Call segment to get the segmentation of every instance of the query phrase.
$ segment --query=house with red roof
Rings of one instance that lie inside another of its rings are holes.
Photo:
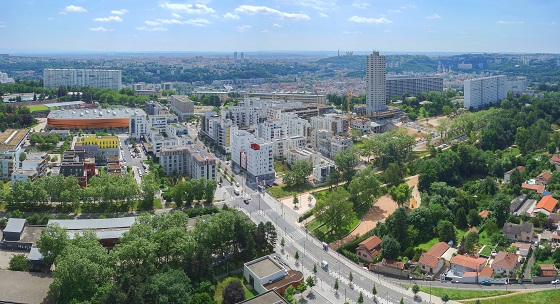
[[[466,272],[480,272],[487,262],[485,258],[476,257],[472,257],[464,255],[456,255],[450,259],[451,271],[457,275],[461,275]]]
[[[511,178],[511,174],[515,171],[517,170],[520,174],[521,173],[525,172],[525,166],[519,166],[515,168],[504,173],[504,183],[509,183],[509,182]]]
[[[560,154],[555,154],[550,158],[550,162],[555,165],[555,167],[556,171],[560,171]]]
[[[518,261],[520,257],[516,254],[503,251],[499,251],[493,261],[491,266],[495,273],[500,273],[507,276],[511,276],[519,264]]]
[[[545,172],[540,174],[536,177],[535,182],[538,185],[547,185],[549,180],[552,176],[553,175],[549,172]]]
[[[369,262],[372,262],[375,257],[380,253],[382,240],[377,236],[372,236],[358,244],[358,246],[356,249],[356,254],[359,258]]]
[[[522,183],[522,189],[526,189],[535,192],[533,193],[542,194],[545,190],[545,185],[541,185],[533,184]]]
[[[421,271],[428,274],[436,274],[441,270],[444,265],[445,259],[442,257],[444,254],[450,247],[447,243],[443,242],[439,242],[433,246],[426,252],[422,254],[418,262],[418,266]]]
[[[557,209],[558,200],[554,199],[551,195],[549,195],[541,198],[541,199],[535,207],[533,211],[533,215],[539,212],[546,214],[547,216],[556,211]]]

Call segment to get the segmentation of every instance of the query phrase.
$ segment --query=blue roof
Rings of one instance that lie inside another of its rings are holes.
[[[58,223],[62,227],[68,230],[75,230],[98,229],[125,228],[128,228],[134,224],[136,217],[125,217],[123,218],[94,219],[85,219],[63,220],[49,220],[48,224],[54,223]]]
[[[25,224],[26,220],[25,219],[17,218],[9,218],[6,226],[4,230],[3,229],[4,233],[8,232],[15,233],[20,233],[23,231]]]

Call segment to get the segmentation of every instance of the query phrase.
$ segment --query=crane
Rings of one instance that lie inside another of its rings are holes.
[[[348,126],[348,137],[351,137],[351,129],[352,125],[351,124],[352,120],[351,109],[351,97],[354,96],[358,97],[358,95],[357,94],[353,94],[350,90],[347,93],[347,108]]]

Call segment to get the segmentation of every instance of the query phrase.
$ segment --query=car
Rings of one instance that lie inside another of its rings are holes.
[[[240,195],[240,193],[239,189],[235,188],[237,189],[234,189],[234,193],[237,195]]]
[[[556,279],[556,280],[551,281],[551,284],[560,284],[560,279]]]
[[[240,187],[240,185],[237,181],[235,185],[237,186],[235,187]]]
[[[244,199],[244,203],[247,204],[249,204],[250,200],[248,199]]]
[[[491,282],[488,280],[485,280],[481,281],[480,285],[491,286]]]

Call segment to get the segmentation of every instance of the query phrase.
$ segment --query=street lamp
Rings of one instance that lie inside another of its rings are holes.
[[[429,287],[430,285],[430,298],[429,302],[431,303],[431,297],[432,295],[431,294],[431,280],[429,284],[430,284]]]

